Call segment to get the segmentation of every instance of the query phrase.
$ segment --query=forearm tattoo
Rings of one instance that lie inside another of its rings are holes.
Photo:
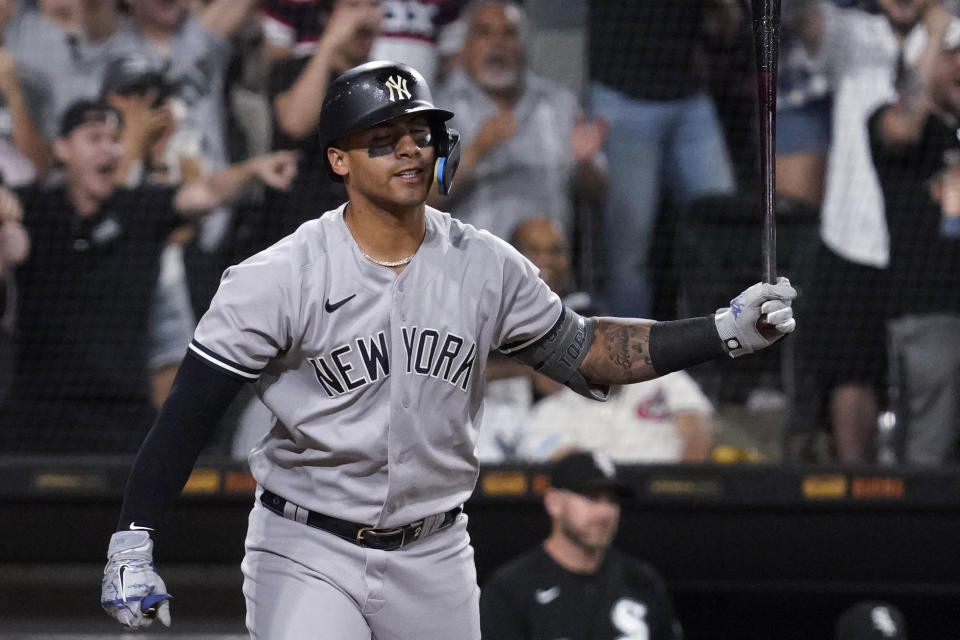
[[[629,320],[610,318],[599,318],[597,326],[594,346],[581,369],[591,381],[612,384],[625,384],[649,379],[657,375],[651,361],[649,349],[649,332],[652,322],[640,320]]]

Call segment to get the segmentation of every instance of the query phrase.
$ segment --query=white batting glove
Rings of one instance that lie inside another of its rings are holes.
[[[170,594],[166,593],[165,584],[155,570],[152,557],[153,542],[146,531],[121,531],[113,534],[110,540],[102,584],[101,603],[106,612],[129,629],[147,628],[156,617],[164,626],[170,627],[171,622],[169,607]]]
[[[787,334],[793,332],[796,326],[791,305],[797,293],[786,277],[779,277],[776,284],[762,283],[754,284],[731,301],[730,307],[718,309],[715,315],[715,321],[720,336],[731,357],[738,357],[769,346]]]

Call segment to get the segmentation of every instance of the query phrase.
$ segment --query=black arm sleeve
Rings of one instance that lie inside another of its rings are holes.
[[[701,317],[671,321],[657,322],[651,326],[649,336],[649,352],[652,365],[660,376],[726,355],[727,352],[717,330],[714,315]]]
[[[218,421],[224,414],[244,383],[213,367],[188,351],[180,367],[168,397],[136,456],[127,482],[118,529],[126,529],[131,522],[156,529],[182,490],[201,450]]]

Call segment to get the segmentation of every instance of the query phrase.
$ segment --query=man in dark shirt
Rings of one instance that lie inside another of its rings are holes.
[[[15,269],[18,308],[14,386],[0,414],[0,450],[28,452],[133,452],[153,420],[146,363],[148,311],[158,275],[160,254],[174,225],[196,218],[235,197],[255,178],[282,189],[295,173],[295,157],[289,153],[263,156],[173,188],[148,186],[130,189],[116,188],[116,174],[120,164],[122,121],[119,112],[105,103],[82,100],[66,111],[54,150],[64,169],[64,184],[51,189],[33,185],[17,190],[31,247],[30,256]]]
[[[662,191],[675,206],[685,206],[698,196],[710,193],[731,193],[735,187],[731,161],[713,100],[706,90],[706,78],[700,66],[707,37],[728,38],[735,34],[741,15],[735,0],[646,0],[642,2],[613,2],[609,0],[589,1],[589,66],[592,83],[591,102],[594,114],[609,123],[605,143],[609,179],[604,225],[607,254],[605,297],[615,315],[646,317],[652,313],[655,296],[651,251]],[[714,35],[706,28],[709,22],[716,26]]]
[[[906,80],[898,103],[883,106],[874,113],[869,122],[871,149],[883,195],[890,241],[890,265],[888,271],[890,294],[889,342],[894,369],[898,423],[904,430],[904,453],[907,463],[932,465],[960,461],[960,342],[956,337],[960,327],[960,142],[957,135],[960,124],[960,27],[956,23],[948,29],[929,78],[917,77]]]
[[[643,638],[651,640],[681,640],[683,633],[662,579],[653,567],[611,547],[619,523],[620,498],[632,495],[632,489],[616,480],[614,463],[602,454],[578,451],[569,454],[557,462],[551,474],[551,485],[544,495],[544,504],[552,523],[551,533],[542,545],[529,551],[499,568],[482,588],[480,609],[483,637],[501,640],[614,640],[624,638]]]
[[[262,209],[264,216],[247,222],[250,243],[240,252],[249,255],[266,247],[296,230],[301,224],[335,208],[348,199],[343,185],[331,179],[325,167],[317,127],[321,105],[329,83],[343,71],[367,61],[383,17],[379,0],[336,0],[332,5],[332,11],[318,13],[317,17],[326,21],[312,54],[281,59],[272,68],[268,92],[274,116],[272,150],[297,150],[299,154],[298,176],[286,192],[268,191]]]

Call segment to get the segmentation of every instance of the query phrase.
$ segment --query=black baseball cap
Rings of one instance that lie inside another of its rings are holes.
[[[618,480],[615,465],[611,458],[605,454],[594,451],[575,451],[566,455],[555,463],[550,474],[550,480],[552,488],[568,490],[577,493],[586,494],[599,489],[612,489],[619,498],[629,498],[634,496],[635,492],[632,487]]]
[[[838,619],[835,628],[835,640],[907,640],[907,635],[904,616],[901,611],[891,604],[884,602],[858,602],[844,611]]]
[[[77,128],[87,123],[116,123],[118,127],[122,127],[123,123],[122,114],[106,102],[95,100],[82,99],[71,104],[61,118],[60,137],[66,137]]]
[[[132,53],[125,56],[113,59],[107,66],[101,88],[101,96],[105,97],[111,93],[126,95],[145,92],[153,87],[161,92],[165,92],[166,84],[164,69],[142,53]]]

